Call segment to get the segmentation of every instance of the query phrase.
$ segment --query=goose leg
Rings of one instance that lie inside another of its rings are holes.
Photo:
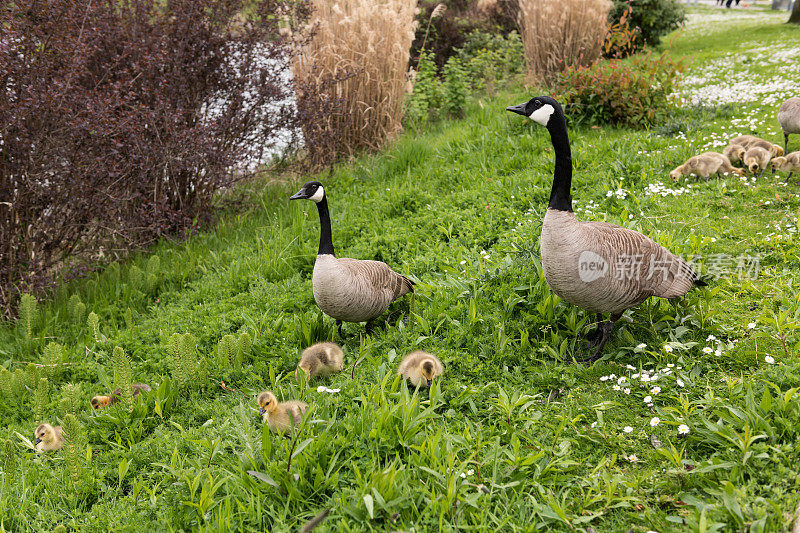
[[[603,348],[611,337],[612,336],[613,328],[617,320],[621,317],[621,313],[617,314],[612,314],[609,321],[601,324],[600,329],[602,336],[596,351],[592,356],[577,361],[579,362],[585,362],[592,363],[600,358]]]
[[[785,183],[789,183],[789,179],[790,179],[793,173],[794,172],[789,172],[786,178]]]
[[[337,319],[336,318],[336,323],[338,331],[339,337],[341,338],[345,337],[343,335],[342,326],[343,324],[341,320]]]
[[[785,144],[785,154],[788,154],[788,140],[789,134],[784,132]]]
[[[366,334],[369,335],[370,335],[373,329],[373,322],[372,320],[368,320],[366,324]]]
[[[597,346],[601,340],[602,334],[603,318],[602,314],[598,313],[597,312],[596,317],[597,328],[590,332],[587,336],[587,348],[593,348]]]
[[[758,177],[761,178],[763,176],[765,168],[762,168],[762,169]]]

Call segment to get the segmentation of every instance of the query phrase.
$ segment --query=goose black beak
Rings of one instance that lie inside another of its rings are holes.
[[[302,189],[296,193],[289,198],[291,200],[302,199],[306,199],[310,197],[306,193],[305,189]]]
[[[259,413],[260,411],[260,415],[263,416],[266,410],[264,407],[261,407]]]
[[[506,108],[506,111],[512,112],[523,116],[528,116],[525,112],[526,103],[522,103],[514,106],[510,106]]]
[[[40,438],[36,438],[34,441],[34,445],[38,445],[41,441],[42,442]]]

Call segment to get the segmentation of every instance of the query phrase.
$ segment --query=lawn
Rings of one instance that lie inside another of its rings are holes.
[[[343,340],[314,304],[310,280],[320,233],[313,204],[287,201],[299,184],[278,181],[249,184],[233,193],[246,209],[224,214],[215,229],[178,243],[162,242],[149,253],[62,287],[54,298],[0,329],[0,401],[3,478],[0,529],[94,531],[228,529],[294,531],[326,509],[330,512],[317,531],[488,529],[496,530],[695,531],[733,530],[778,531],[790,527],[798,499],[800,349],[800,260],[798,180],[785,186],[782,175],[672,183],[667,173],[690,155],[722,147],[729,137],[750,132],[783,145],[775,117],[778,105],[800,85],[800,29],[782,24],[789,15],[753,8],[747,13],[700,7],[666,47],[689,62],[680,92],[685,105],[651,131],[605,128],[570,129],[574,164],[573,201],[579,218],[610,221],[642,232],[700,266],[710,284],[678,301],[650,300],[623,315],[601,361],[589,367],[572,362],[588,354],[583,339],[595,318],[550,293],[538,259],[539,233],[552,179],[553,155],[547,131],[503,110],[532,96],[521,87],[470,100],[464,120],[439,122],[423,132],[408,132],[389,148],[316,177],[325,183],[338,255],[381,260],[417,281],[415,296],[392,306],[385,322],[368,337],[360,324],[345,324]],[[314,407],[290,438],[272,436],[260,424],[254,396],[268,388],[281,399],[304,399]],[[296,381],[294,371],[301,349],[318,340],[340,341],[345,351],[345,372],[317,382]],[[444,361],[445,375],[430,391],[414,392],[395,375],[401,356],[414,349],[430,350]],[[91,410],[88,399],[113,388],[116,372],[154,387],[131,411],[119,404],[99,413]],[[38,419],[69,425],[78,437],[76,449],[36,455],[29,446]],[[232,363],[218,346],[237,345]],[[800,150],[800,136],[793,136],[789,150]],[[54,360],[67,365],[34,367]]]

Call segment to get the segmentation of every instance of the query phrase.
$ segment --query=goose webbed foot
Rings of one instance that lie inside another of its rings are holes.
[[[593,363],[602,357],[602,352],[606,344],[611,337],[615,323],[621,316],[621,314],[611,315],[610,320],[606,322],[601,323],[596,333],[599,333],[600,339],[595,352],[592,356],[581,359],[576,359],[576,362],[583,363]]]

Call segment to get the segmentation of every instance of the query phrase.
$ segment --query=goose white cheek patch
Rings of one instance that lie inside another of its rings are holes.
[[[318,203],[323,199],[324,195],[324,188],[320,186],[317,190],[314,195],[308,198],[316,203]]]
[[[532,113],[529,117],[531,119],[543,126],[547,126],[550,118],[554,111],[554,107],[550,104],[546,104],[541,107]]]

